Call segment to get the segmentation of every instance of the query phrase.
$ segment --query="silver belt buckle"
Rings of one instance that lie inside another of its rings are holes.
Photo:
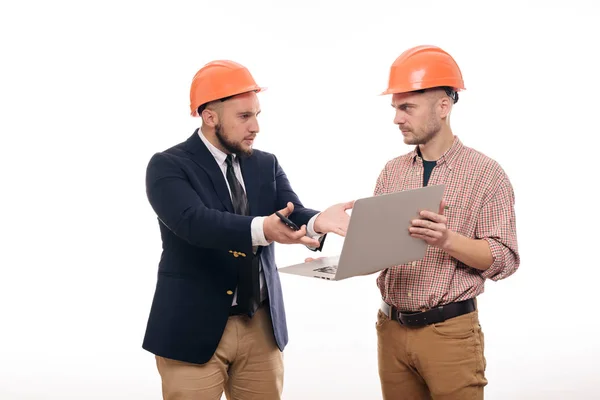
[[[391,315],[392,307],[392,306],[388,304],[384,301],[382,300],[380,308],[383,313],[390,319],[393,319]]]

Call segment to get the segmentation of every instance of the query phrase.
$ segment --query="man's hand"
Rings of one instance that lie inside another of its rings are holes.
[[[353,208],[354,200],[346,203],[339,203],[328,208],[319,214],[314,223],[314,229],[316,233],[323,234],[331,232],[345,237],[347,231],[350,218],[346,211]]]
[[[306,225],[302,225],[298,231],[295,231],[288,227],[280,220],[278,216],[275,213],[265,218],[263,225],[263,230],[265,238],[268,242],[273,242],[273,241],[284,244],[301,244],[312,247],[319,247],[320,245],[319,241],[306,236]],[[282,214],[287,217],[293,212],[294,208],[293,203],[288,202],[287,207],[279,211]]]
[[[306,262],[306,263],[318,260],[324,258],[324,257],[313,258],[309,257],[305,259],[304,262]]]
[[[453,233],[446,226],[447,220],[446,216],[443,215],[446,208],[446,204],[443,200],[440,204],[439,212],[423,211],[420,212],[420,218],[417,218],[411,221],[412,226],[408,229],[412,237],[423,239],[427,243],[432,246],[445,250],[448,249],[450,240]]]

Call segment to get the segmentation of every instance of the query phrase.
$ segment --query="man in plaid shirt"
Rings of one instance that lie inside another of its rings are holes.
[[[382,271],[376,280],[383,299],[376,325],[378,340],[378,365],[384,399],[482,399],[487,380],[485,376],[484,338],[479,321],[475,297],[483,292],[486,279],[498,280],[506,278],[515,272],[520,262],[517,243],[513,188],[507,176],[498,163],[483,154],[464,145],[453,133],[449,124],[450,113],[458,98],[458,91],[465,89],[460,68],[449,54],[436,46],[420,46],[407,50],[391,66],[388,89],[382,94],[391,94],[395,115],[394,123],[398,125],[406,144],[415,145],[415,150],[387,162],[376,183],[375,196],[429,185],[446,184],[444,198],[439,210],[424,211],[410,223],[410,234],[427,242],[429,246],[424,258],[409,264],[396,266]]]

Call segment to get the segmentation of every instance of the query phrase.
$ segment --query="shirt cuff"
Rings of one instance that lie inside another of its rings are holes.
[[[482,272],[482,276],[486,279],[497,280],[502,273],[505,267],[505,261],[504,256],[502,250],[502,246],[494,240],[489,238],[483,238],[488,242],[492,256],[493,260],[492,265]]]
[[[251,223],[251,228],[252,246],[267,246],[270,244],[266,239],[264,235],[263,225],[266,217],[255,217]]]
[[[310,219],[307,225],[307,235],[311,238],[319,239],[324,234],[320,234],[314,231],[314,224],[316,219],[320,214],[321,213],[318,213]]]

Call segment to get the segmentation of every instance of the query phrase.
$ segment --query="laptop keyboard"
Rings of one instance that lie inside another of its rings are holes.
[[[338,266],[336,265],[329,265],[331,266],[326,266],[317,268],[312,271],[316,271],[314,272],[328,273],[335,274],[337,270]]]

